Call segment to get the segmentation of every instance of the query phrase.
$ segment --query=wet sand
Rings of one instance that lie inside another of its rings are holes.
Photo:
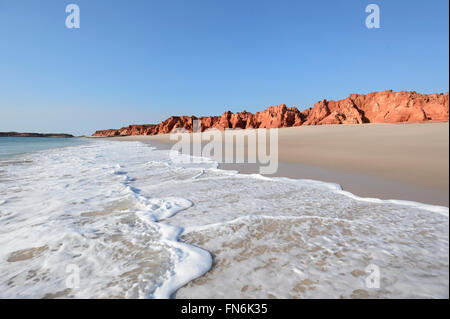
[[[303,179],[311,179],[337,183],[347,190],[359,196],[386,199],[399,199],[446,206],[449,206],[449,123],[428,123],[424,124],[381,124],[309,126],[279,129],[279,161],[277,173],[267,176],[278,176]],[[117,140],[128,140],[148,142],[159,147],[166,148],[176,142],[170,140],[169,134],[155,136],[136,136],[111,138]],[[238,170],[242,173],[259,173],[259,164],[225,164],[219,164],[222,169]]]

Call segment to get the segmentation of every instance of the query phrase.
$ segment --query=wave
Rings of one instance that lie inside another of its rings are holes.
[[[382,267],[389,289],[377,292],[383,296],[408,297],[412,292],[422,296],[445,297],[443,279],[448,278],[448,208],[405,201],[362,198],[343,190],[339,185],[317,181],[247,175],[218,169],[217,163],[207,158],[197,158],[194,163],[186,163],[185,154],[174,155],[139,142],[100,141],[88,144],[22,155],[23,162],[3,166],[7,179],[0,184],[0,253],[1,297],[133,298],[206,297],[276,297],[351,297],[358,285],[363,285],[363,276],[353,276],[354,270],[363,268],[369,259]],[[67,287],[67,265],[78,266],[80,279],[79,288]],[[288,279],[292,274],[306,276],[299,281],[327,278],[321,284],[292,286]],[[344,276],[336,270],[319,274],[318,258],[331,268],[339,267]],[[336,257],[342,249],[349,248],[348,257]],[[257,258],[249,250],[266,251]],[[271,271],[277,271],[278,281],[273,278]],[[284,258],[288,266],[276,263]],[[268,245],[263,244],[258,238],[265,238]],[[247,285],[239,285],[247,277]]]

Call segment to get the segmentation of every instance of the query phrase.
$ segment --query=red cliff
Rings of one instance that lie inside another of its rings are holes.
[[[177,129],[193,130],[193,120],[201,120],[201,131],[211,128],[223,130],[227,128],[277,128],[307,125],[340,124],[385,123],[398,123],[405,122],[409,123],[434,122],[445,122],[449,120],[449,94],[421,94],[414,92],[400,92],[384,91],[365,95],[351,94],[348,98],[337,101],[331,101],[323,100],[316,103],[314,107],[301,112],[295,107],[288,108],[283,104],[279,106],[272,106],[261,112],[254,114],[244,111],[239,113],[225,112],[222,116],[202,117],[198,118],[194,116],[173,116],[159,124],[151,125],[132,125],[116,130],[101,130],[96,132],[92,135],[106,137],[136,135],[153,135],[169,133]]]

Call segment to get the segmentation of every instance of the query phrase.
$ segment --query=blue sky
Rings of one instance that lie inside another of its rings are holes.
[[[353,93],[367,93],[386,89],[401,90],[414,90],[422,93],[447,92],[449,85],[449,9],[447,0],[414,1],[332,0],[301,1],[271,0],[109,0],[0,0],[0,131],[66,132],[76,134],[91,134],[95,129],[115,128],[134,123],[157,123],[171,115],[218,115],[226,111],[260,111],[271,105],[285,104],[303,109],[322,99],[342,99]],[[379,4],[381,12],[381,29],[367,29],[365,7],[371,3]],[[81,12],[81,29],[67,29],[65,8],[68,3],[78,4]]]

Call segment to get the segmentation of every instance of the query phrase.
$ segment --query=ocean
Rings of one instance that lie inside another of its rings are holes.
[[[342,190],[339,185],[316,181],[246,175],[218,169],[218,164],[210,159],[198,158],[191,163],[185,155],[171,153],[140,142],[126,142],[102,140],[47,140],[31,139],[25,140],[8,138],[0,142],[0,298],[338,298],[449,298],[449,221],[448,208],[403,201],[361,198]]]
[[[55,148],[78,145],[86,143],[86,140],[79,138],[55,138],[33,137],[0,137],[0,158],[10,157],[30,152]]]

